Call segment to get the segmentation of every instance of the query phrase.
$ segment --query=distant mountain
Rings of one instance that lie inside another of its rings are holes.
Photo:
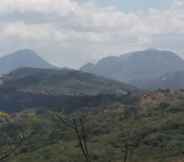
[[[77,96],[88,95],[109,94],[118,94],[125,95],[128,93],[136,90],[136,88],[120,82],[107,79],[106,79],[102,77],[98,77],[92,74],[87,73],[73,70],[65,69],[59,70],[49,69],[27,68],[21,68],[19,69],[14,71],[10,73],[2,78],[3,81],[2,88],[9,87],[13,88],[19,91],[21,91],[40,94],[59,95],[66,95]]]
[[[51,65],[44,60],[40,57],[33,51],[28,49],[23,49],[25,50],[20,50],[8,55],[1,58],[0,59],[0,75],[9,73],[9,72],[18,68],[25,67],[42,68],[57,68],[52,65]]]
[[[156,89],[171,89],[175,90],[184,89],[184,71],[177,71],[179,72],[168,73],[154,80],[153,80],[142,82],[139,87],[143,87],[142,88],[155,90]]]
[[[184,70],[184,60],[182,59],[174,53],[173,52],[153,49],[147,49],[149,50],[139,51],[122,55],[118,57],[107,57],[101,60],[95,64],[88,64],[82,67],[81,68],[80,70],[109,78],[120,81],[123,81],[138,87],[145,81],[152,80],[158,78],[167,73],[171,73]]]

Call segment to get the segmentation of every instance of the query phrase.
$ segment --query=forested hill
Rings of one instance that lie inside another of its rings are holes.
[[[67,69],[57,70],[49,69],[27,68],[21,68],[19,69],[14,71],[10,73],[2,78],[3,82],[4,83],[0,86],[3,87],[10,87],[20,91],[35,93],[40,93],[54,95],[68,95],[77,96],[105,94],[125,95],[132,92],[136,92],[137,90],[135,87],[116,81],[111,80],[96,76],[93,74],[72,70]]]

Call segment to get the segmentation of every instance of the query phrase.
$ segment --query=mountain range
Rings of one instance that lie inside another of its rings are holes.
[[[95,64],[89,63],[81,67],[80,71],[90,73],[99,76],[120,82],[126,83],[133,86],[143,89],[156,89],[161,88],[165,89],[166,88],[177,89],[184,88],[183,81],[184,83],[184,78],[182,77],[184,72],[184,60],[175,53],[170,51],[154,49],[147,49],[147,50],[131,52],[118,56],[112,56],[104,58],[100,60]],[[61,69],[53,65],[52,65],[40,57],[37,53],[32,50],[28,49],[22,49],[24,50],[19,50],[6,56],[0,58],[0,75],[4,75],[21,68],[28,72],[24,69],[25,67],[29,68],[46,69],[46,70],[51,69]],[[30,70],[34,73],[34,69]],[[21,71],[21,75],[24,73]],[[86,79],[86,84],[88,81]],[[41,76],[37,76],[38,78]]]
[[[158,84],[158,87],[157,85],[157,79],[159,80],[165,75],[169,73],[171,75],[180,71],[184,71],[184,60],[177,55],[176,53],[169,51],[160,50],[154,49],[147,49],[149,50],[140,51],[124,54],[120,56],[116,57],[117,56],[103,58],[95,64],[86,64],[85,66],[81,67],[81,71],[92,73],[97,75],[102,76],[116,80],[125,82],[131,84],[140,88],[166,88],[165,87]],[[173,75],[174,77],[172,80],[173,85],[172,88],[176,83],[176,87],[177,87],[178,77],[180,76]],[[153,87],[152,83],[154,83]],[[147,86],[145,87],[145,83]],[[164,81],[167,82],[167,80]]]
[[[184,90],[179,90],[175,91],[169,90],[144,91],[121,81],[117,81],[101,76],[86,72],[64,68],[62,69],[54,67],[46,62],[44,65],[32,62],[29,66],[23,63],[23,67],[19,66],[7,73],[1,76],[0,93],[0,157],[0,161],[17,162],[31,162],[35,161],[44,162],[60,162],[69,161],[82,162],[86,161],[95,162],[118,162],[123,161],[127,162],[131,161],[144,162],[182,162],[184,158],[184,111],[183,107],[184,103]],[[130,82],[149,89],[164,88],[181,89],[184,85],[183,60],[172,52],[152,51],[148,50],[133,54],[128,54],[124,56],[119,56],[127,58],[125,62],[130,73],[129,78],[124,78],[123,73],[118,73],[126,82]],[[113,57],[108,60],[114,60],[113,64],[109,63],[112,67],[105,67],[109,69],[118,66],[118,57]],[[93,69],[94,64],[89,64],[84,67]],[[139,72],[140,76],[137,74],[131,72]],[[134,82],[138,78],[139,83]],[[24,59],[31,55],[27,54]],[[34,58],[38,58],[34,53]],[[35,65],[40,67],[30,67]],[[113,72],[122,72],[117,70]],[[119,64],[120,67],[125,65]]]

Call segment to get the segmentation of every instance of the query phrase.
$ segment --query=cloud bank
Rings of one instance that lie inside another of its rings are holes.
[[[170,7],[166,9],[149,9],[145,11],[125,12],[112,6],[101,7],[91,1],[73,0],[1,0],[0,11],[0,56],[14,50],[22,48],[31,48],[40,53],[40,55],[54,63],[61,66],[78,67],[87,62],[93,61],[108,55],[119,55],[125,52],[147,48],[164,48],[174,50],[181,54],[184,52],[182,43],[184,40],[184,0],[174,0]]]

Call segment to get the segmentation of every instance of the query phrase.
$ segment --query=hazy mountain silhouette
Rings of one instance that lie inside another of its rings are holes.
[[[82,67],[81,68],[82,71],[93,73],[102,76],[116,80],[127,82],[139,87],[143,85],[141,84],[146,81],[154,80],[164,75],[164,74],[171,73],[184,70],[184,60],[182,59],[176,54],[170,51],[166,51],[153,49],[149,49],[147,50],[134,52],[125,54],[118,57],[112,56],[114,57],[107,57],[102,59],[95,64],[88,64]]]
[[[18,68],[25,67],[42,68],[55,68],[55,67],[44,60],[33,51],[28,49],[23,49],[25,50],[20,50],[10,54],[1,58],[0,59],[0,74],[4,74],[9,73],[9,72]]]
[[[156,79],[148,81],[143,81],[142,84],[140,82],[139,85],[140,88],[149,89],[155,90],[156,89],[171,89],[175,90],[184,89],[184,71],[176,71],[178,72],[168,73]]]

